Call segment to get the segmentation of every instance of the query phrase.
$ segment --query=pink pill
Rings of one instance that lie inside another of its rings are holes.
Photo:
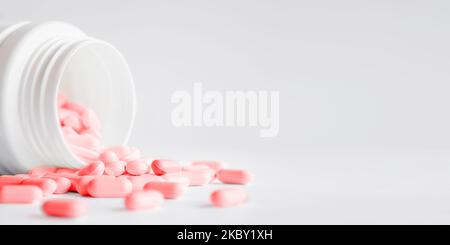
[[[171,173],[180,172],[182,171],[182,166],[171,160],[154,160],[151,165],[153,172],[157,175],[163,175],[167,173]]]
[[[126,156],[131,153],[131,151],[130,147],[126,146],[118,145],[120,146],[116,146],[110,147],[106,150],[109,151],[111,151],[115,153],[119,159],[123,160],[122,158]]]
[[[76,174],[72,173],[51,173],[53,174],[48,174],[43,177],[62,177],[68,179],[71,183],[71,184],[68,191],[77,192],[77,187],[76,187],[80,178],[81,177]]]
[[[22,181],[21,185],[27,185],[36,186],[40,188],[44,194],[46,196],[52,194],[56,191],[57,187],[57,185],[55,181],[51,179],[31,178],[30,178]]]
[[[71,127],[76,131],[78,132],[79,131],[82,129],[82,125],[80,120],[79,117],[71,115],[70,115],[65,118],[61,120],[61,124],[64,126]]]
[[[223,162],[217,161],[194,161],[190,164],[193,166],[206,166],[210,168],[216,172],[225,168],[225,164]]]
[[[220,170],[217,174],[217,178],[222,182],[226,184],[246,184],[252,180],[253,178],[251,174],[244,170],[230,169],[222,169],[224,170]]]
[[[89,109],[84,110],[81,115],[81,121],[84,127],[88,129],[97,129],[97,130],[101,128],[101,123],[95,112],[91,109],[87,108]]]
[[[72,174],[78,171],[77,169],[63,168],[58,168],[55,172],[55,173],[60,174]]]
[[[91,176],[87,175],[89,176],[83,176],[76,180],[75,184],[76,190],[80,195],[85,196],[89,196],[88,187],[89,183],[97,176]]]
[[[40,177],[45,175],[49,173],[55,173],[57,169],[54,167],[39,167],[32,169],[28,174],[35,177]]]
[[[210,197],[211,203],[216,207],[229,207],[238,205],[244,203],[247,199],[247,195],[245,191],[241,189],[235,188],[228,188],[226,189],[220,189],[213,192],[212,193]]]
[[[133,188],[131,182],[126,178],[117,178],[106,176],[100,176],[102,177],[97,177],[90,182],[88,186],[88,190],[89,194],[93,197],[102,198],[107,198],[124,197],[131,193]]]
[[[78,133],[71,127],[67,126],[63,126],[61,129],[64,135],[64,136],[69,135],[77,135]]]
[[[154,181],[155,182],[159,182],[166,181],[162,177],[151,174],[144,174],[146,175],[136,176],[127,176],[128,180],[132,183],[133,188],[133,192],[138,191],[142,191],[145,185],[150,182]]]
[[[68,178],[52,176],[45,176],[41,178],[44,178],[51,179],[55,181],[57,185],[57,187],[55,191],[54,190],[54,194],[63,194],[68,192],[71,186],[71,182]]]
[[[86,214],[88,210],[87,205],[84,201],[80,200],[68,199],[53,199],[47,201],[42,205],[42,209],[44,213],[50,216],[73,218],[82,216]]]
[[[135,210],[152,209],[161,206],[164,201],[164,197],[162,193],[158,191],[149,190],[147,191],[143,191],[135,192],[129,195],[125,198],[125,207],[129,210]]]
[[[105,163],[105,170],[104,174],[107,175],[112,176],[116,176],[116,177],[121,175],[124,174],[125,170],[125,167],[126,163],[121,161],[116,161],[118,162],[111,162]]]
[[[161,192],[166,199],[174,199],[178,198],[184,193],[186,189],[186,185],[183,184],[178,182],[153,182],[153,181],[148,183],[144,186],[144,190],[153,190]]]
[[[211,182],[214,178],[215,174],[214,170],[213,170],[208,167],[204,168],[200,167],[200,168],[196,167],[198,168],[193,167],[195,168],[188,168],[184,170],[185,175],[189,178],[190,182],[190,186],[200,186],[205,185]]]
[[[61,108],[59,108],[58,111],[58,117],[62,125],[64,125],[63,121],[69,117],[79,117],[79,115],[75,112],[67,109]],[[71,126],[66,126],[69,127]]]
[[[85,108],[84,106],[78,103],[70,101],[67,101],[63,106],[62,108],[73,111],[80,115],[84,112]]]
[[[73,135],[65,135],[65,140],[71,145],[73,145],[89,149],[95,148],[99,146],[100,144],[100,140],[87,134],[81,135],[75,134]]]
[[[134,147],[130,147],[130,152],[122,157],[121,158],[122,161],[128,162],[141,159],[141,154],[140,150]]]
[[[105,166],[103,162],[98,160],[89,164],[83,168],[79,170],[78,174],[79,176],[94,175],[103,175],[105,170]]]
[[[5,203],[26,204],[30,204],[36,202],[41,201],[43,197],[43,192],[39,187],[35,186],[12,185],[6,185],[1,187],[0,188],[0,203]]]
[[[145,160],[136,160],[127,163],[125,168],[127,173],[131,175],[142,175],[148,172],[149,170],[149,166]]]
[[[116,162],[120,161],[120,160],[115,152],[106,150],[108,151],[105,151],[99,155],[98,159],[106,164],[107,163]]]
[[[187,187],[188,186],[190,185],[190,180],[188,176],[183,172],[179,172],[175,173],[171,173],[165,174],[161,176],[165,181],[171,182],[175,182],[180,183]]]
[[[15,184],[19,184],[25,179],[29,177],[24,176],[20,176],[2,175],[4,176],[0,176],[0,185],[5,185],[9,184],[13,185]]]

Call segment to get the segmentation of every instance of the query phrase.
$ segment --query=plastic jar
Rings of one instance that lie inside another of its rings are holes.
[[[57,112],[57,95],[60,90],[65,92],[69,98],[93,109],[102,121],[102,145],[126,144],[131,130],[135,113],[135,94],[132,76],[126,61],[117,49],[108,43],[88,36],[75,26],[60,22],[51,22],[37,23],[23,22],[10,25],[0,25],[0,173],[20,173],[38,166],[80,167],[86,164],[73,153],[65,142],[59,123]]]

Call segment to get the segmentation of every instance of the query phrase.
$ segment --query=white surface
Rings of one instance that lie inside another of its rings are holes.
[[[223,209],[213,208],[208,201],[209,193],[223,185],[215,183],[205,187],[191,187],[181,200],[168,200],[161,209],[152,211],[130,212],[125,209],[122,199],[102,199],[82,198],[89,203],[89,216],[77,219],[47,218],[40,210],[40,205],[1,205],[0,210],[0,224],[450,224],[450,203],[448,159],[450,152],[424,152],[348,151],[341,150],[324,152],[299,152],[303,156],[294,158],[290,157],[247,155],[239,155],[239,166],[248,167],[256,176],[255,182],[242,188],[247,189],[250,197],[248,204],[238,207]],[[231,156],[231,152],[214,152],[219,155],[224,154]],[[70,198],[79,198],[74,193]]]
[[[93,215],[77,222],[43,218],[38,208],[0,206],[1,223],[177,223],[181,224],[250,223],[273,224],[298,223],[450,223],[449,183],[450,115],[447,111],[450,104],[450,13],[450,1],[361,1],[357,0],[281,1],[238,0],[222,1],[134,1],[127,3],[118,0],[80,1],[67,2],[54,0],[32,1],[18,0],[14,1],[0,0],[0,20],[61,20],[74,23],[91,35],[108,41],[118,47],[128,60],[136,80],[138,103],[138,113],[131,143],[143,148],[146,155],[183,159],[222,159],[252,170],[257,176],[256,182],[248,187],[251,197],[249,204],[241,208],[222,210],[210,209],[205,205],[208,192],[195,189],[181,201],[171,202],[158,212],[146,214],[123,212],[120,201],[90,200]],[[194,82],[202,82],[205,89],[218,90],[280,90],[280,134],[277,138],[261,139],[256,128],[174,128],[170,121],[171,104],[170,97],[175,90],[191,90]]]

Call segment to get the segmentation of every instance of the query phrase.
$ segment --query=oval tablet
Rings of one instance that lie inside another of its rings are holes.
[[[16,176],[8,175],[2,175],[4,176],[0,176],[0,185],[15,184],[20,184],[24,179],[28,178],[30,178],[26,176],[28,175],[18,175],[20,176],[14,175]]]
[[[71,182],[68,178],[53,176],[49,176],[45,175],[47,176],[41,177],[44,178],[51,179],[55,181],[57,186],[56,191],[55,189],[54,194],[63,194],[68,192],[71,186]]]
[[[250,182],[253,178],[251,174],[244,170],[230,169],[224,169],[217,172],[217,178],[222,182],[226,184],[246,184]]]
[[[97,160],[87,165],[81,169],[79,170],[78,174],[79,176],[94,175],[103,175],[105,170],[105,164],[101,161]]]
[[[124,174],[125,170],[126,163],[122,161],[119,161],[115,162],[111,162],[105,163],[105,169],[104,174],[107,175],[112,176],[116,176],[116,177],[121,175]]]
[[[190,180],[186,175],[184,172],[179,172],[175,173],[171,173],[165,174],[160,177],[164,178],[167,182],[175,182],[180,183],[187,187],[188,186],[190,185]]]
[[[161,206],[164,201],[164,197],[162,193],[158,191],[152,190],[145,190],[147,191],[143,191],[135,192],[129,195],[125,198],[125,207],[129,210],[133,210],[152,209]]]
[[[21,185],[30,185],[39,187],[41,189],[45,196],[52,194],[56,191],[57,187],[57,183],[54,180],[50,179],[33,178],[29,178],[22,181]]]
[[[30,185],[29,186],[23,185],[8,185],[0,187],[0,203],[23,204],[29,204],[43,200],[43,192],[39,187]]]
[[[131,153],[131,151],[130,147],[126,146],[119,145],[117,146],[110,147],[106,150],[114,152],[117,156],[118,158],[122,160],[125,156]]]
[[[82,216],[86,214],[88,209],[87,205],[84,201],[80,200],[68,199],[54,199],[46,201],[42,206],[42,209],[47,215],[51,216],[62,217],[73,218]]]
[[[105,151],[99,155],[98,160],[99,160],[106,164],[108,163],[117,162],[120,160],[115,152],[107,150]]]
[[[86,175],[88,176],[83,176],[76,180],[75,179],[75,184],[76,190],[80,195],[85,196],[89,196],[88,187],[89,183],[97,176]]]
[[[213,170],[208,167],[202,168],[197,168],[188,168],[182,172],[189,178],[190,182],[190,186],[200,186],[205,185],[209,183],[214,179],[215,175],[215,174],[214,170]]]
[[[213,192],[212,193],[210,197],[211,203],[216,207],[229,207],[238,205],[243,203],[247,201],[247,196],[246,192],[242,189],[234,188],[228,188],[226,189],[220,189]]]
[[[142,191],[145,185],[150,182],[152,181],[159,182],[165,181],[163,177],[158,176],[151,174],[144,174],[146,175],[136,176],[129,176],[127,177],[130,181],[132,184],[133,188],[133,192],[136,191]]]
[[[92,197],[103,198],[107,198],[124,197],[131,193],[133,188],[131,182],[126,178],[117,178],[105,176],[100,176],[102,177],[97,177],[92,180],[88,185],[88,192]]]
[[[137,160],[128,162],[125,167],[126,172],[131,175],[142,175],[148,172],[149,170],[149,166],[146,161],[147,160],[142,159],[141,160]]]
[[[171,160],[154,160],[151,165],[153,172],[157,175],[163,175],[167,173],[172,173],[181,172],[182,170],[182,166]]]
[[[186,185],[182,183],[176,182],[149,182],[144,186],[144,190],[153,190],[161,192],[166,199],[175,199],[179,197],[184,193],[186,189]]]

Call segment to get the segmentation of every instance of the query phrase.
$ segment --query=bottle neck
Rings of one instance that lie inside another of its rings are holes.
[[[57,38],[51,39],[41,45],[33,54],[29,61],[22,78],[22,87],[19,94],[19,111],[24,137],[28,142],[29,151],[32,159],[39,159],[39,161],[32,161],[36,163],[56,164],[67,167],[80,167],[84,163],[77,156],[72,153],[66,145],[60,127],[56,103],[64,67],[68,59],[78,46],[82,45],[86,42],[92,42],[93,40],[89,38],[69,38]]]

